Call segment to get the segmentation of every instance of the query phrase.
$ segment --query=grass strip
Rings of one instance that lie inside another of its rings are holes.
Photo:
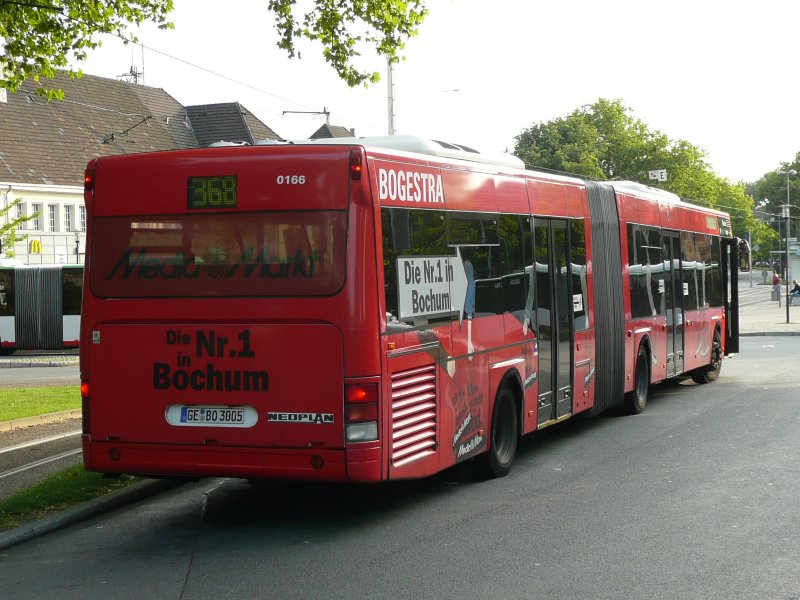
[[[0,388],[0,421],[4,421],[81,408],[80,386],[73,386],[36,387],[22,388]]]
[[[10,529],[39,519],[61,511],[74,505],[92,499],[134,483],[138,478],[124,474],[117,479],[104,478],[100,473],[87,472],[82,465],[75,465],[52,475],[41,482],[0,501],[0,531]]]

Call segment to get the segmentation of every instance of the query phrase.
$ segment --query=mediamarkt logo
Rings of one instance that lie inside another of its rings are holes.
[[[406,202],[444,203],[444,198],[442,178],[440,174],[425,173],[414,171],[407,171],[378,168],[378,192],[379,200],[386,200]]]

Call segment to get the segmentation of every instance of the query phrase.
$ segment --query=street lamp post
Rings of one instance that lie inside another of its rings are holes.
[[[786,273],[785,279],[786,291],[786,323],[790,323],[789,310],[790,297],[789,294],[789,228],[790,206],[788,203],[786,205],[782,205],[782,215],[785,220],[785,239]]]
[[[788,324],[790,320],[789,311],[790,296],[789,295],[789,280],[790,276],[789,261],[789,248],[790,204],[790,177],[798,174],[793,168],[786,171],[778,171],[779,174],[785,174],[787,178],[787,191],[786,204],[782,206],[782,215],[785,219],[785,248],[786,270],[785,280],[786,290],[786,323]]]

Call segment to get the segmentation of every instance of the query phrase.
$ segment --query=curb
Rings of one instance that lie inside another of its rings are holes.
[[[784,331],[782,332],[758,332],[744,333],[740,332],[739,335],[741,337],[755,337],[759,336],[763,337],[772,336],[800,336],[800,332],[794,332]]]
[[[74,366],[79,364],[79,358],[69,359],[65,359],[43,360],[42,361],[23,359],[11,359],[5,358],[0,360],[0,368],[17,368],[40,367],[55,367]]]
[[[81,409],[74,409],[72,410],[64,411],[53,413],[49,413],[41,415],[0,422],[0,432],[5,432],[37,425],[60,422],[67,420],[82,418],[82,413]]]
[[[184,484],[189,480],[146,480],[97,498],[85,502],[58,513],[19,527],[0,533],[0,550],[10,547],[75,523],[169,490]]]

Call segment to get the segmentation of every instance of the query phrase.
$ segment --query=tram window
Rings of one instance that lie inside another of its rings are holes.
[[[2,268],[0,271],[0,316],[14,316],[15,295],[14,288],[15,274],[13,268]]]
[[[81,304],[83,273],[83,269],[62,269],[62,306],[64,315],[81,315]]]

